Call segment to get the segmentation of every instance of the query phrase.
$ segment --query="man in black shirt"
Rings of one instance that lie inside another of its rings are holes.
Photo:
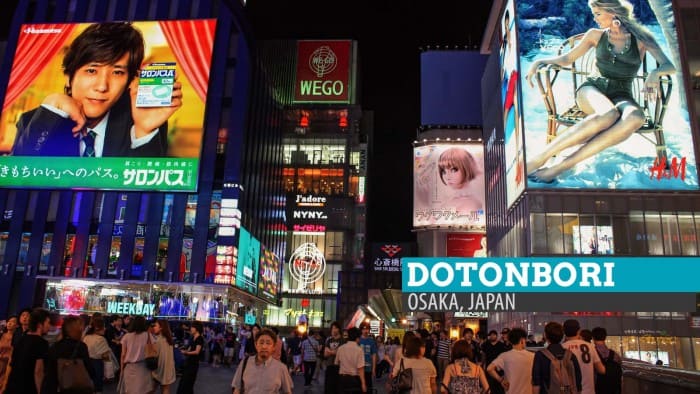
[[[539,350],[535,355],[532,372],[533,393],[544,394],[548,393],[546,388],[550,386],[550,376],[551,360],[544,355],[543,350]],[[566,351],[561,344],[564,335],[564,331],[562,325],[556,322],[550,322],[545,327],[545,339],[549,344],[546,349],[556,358],[560,360],[562,359]],[[582,379],[580,367],[576,357],[572,355],[571,359],[573,363],[575,376],[575,380],[577,392],[581,392],[582,386]]]
[[[12,367],[5,392],[7,394],[38,394],[41,390],[44,379],[44,373],[45,363],[48,353],[48,342],[41,337],[50,329],[50,317],[49,312],[41,308],[37,308],[30,313],[29,324],[29,331],[19,341],[12,354],[11,367]]]
[[[485,371],[488,365],[499,356],[502,353],[508,350],[503,342],[498,340],[498,334],[496,330],[491,330],[488,334],[488,340],[482,343],[481,350],[483,356],[482,358],[484,362],[483,367]],[[491,388],[491,393],[495,394],[504,393],[503,388],[490,374],[486,374],[487,379]]]

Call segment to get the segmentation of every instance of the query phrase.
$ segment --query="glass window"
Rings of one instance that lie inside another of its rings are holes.
[[[649,236],[646,231],[644,224],[644,217],[642,213],[630,213],[629,220],[630,231],[629,231],[631,242],[631,255],[647,255],[647,239]]]
[[[624,351],[624,357],[633,359],[638,360],[642,359],[639,352],[639,342],[637,336],[622,336],[622,348]]]
[[[574,228],[579,226],[579,222],[578,215],[572,214],[563,214],[562,219],[563,236],[564,254],[574,254]],[[578,242],[576,246],[576,250],[580,250],[580,242]]]
[[[694,362],[695,368],[696,370],[700,370],[700,338],[692,338],[692,342],[694,358]]]
[[[681,245],[678,224],[675,213],[666,212],[661,214],[662,231],[663,235],[665,254],[668,255],[681,255]]]
[[[85,266],[84,266],[90,276],[94,274],[94,266],[96,259],[97,248],[98,242],[98,235],[94,234],[89,236],[88,241],[88,246],[86,256]]]
[[[108,265],[108,277],[115,277],[117,274],[117,264],[120,254],[121,240],[121,236],[113,236],[112,239],[110,249],[110,253]]]
[[[156,270],[159,275],[164,272],[166,268],[167,264],[168,248],[168,238],[159,238],[158,252],[156,262]],[[160,276],[159,279],[163,279]]]
[[[168,237],[169,233],[172,215],[172,209],[174,201],[174,194],[165,194],[164,198],[162,218],[161,219],[161,224],[160,237]]]
[[[532,231],[531,235],[532,243],[532,254],[547,254],[546,226],[545,214],[535,213],[531,213],[531,225]]]
[[[39,268],[39,272],[46,273],[47,269],[51,252],[53,234],[51,233],[44,234]]]
[[[135,240],[132,266],[131,271],[131,276],[138,278],[142,277],[143,267],[142,268],[144,250],[145,238],[141,237],[137,237]]]
[[[17,270],[22,271],[24,270],[24,266],[26,262],[27,253],[28,253],[30,239],[31,237],[31,233],[22,233],[22,239],[20,247],[19,254],[17,262]]]
[[[553,214],[546,214],[547,247],[548,253],[553,254],[561,254],[564,252],[563,247],[563,236],[562,229],[563,231],[562,216],[560,213],[555,213]]]
[[[628,218],[623,216],[614,216],[613,219],[613,228],[614,254],[629,254],[629,237],[630,233],[628,229]]]
[[[64,253],[61,270],[64,276],[68,277],[72,276],[72,270],[73,266],[72,261],[74,249],[75,238],[75,234],[67,234],[64,249]]]
[[[47,222],[55,222],[60,198],[60,193],[56,191],[55,191],[51,193],[51,194],[47,216]]]
[[[185,281],[189,280],[189,277],[192,255],[193,238],[183,238],[182,252],[182,256],[180,265],[179,269],[180,273],[180,281]]]
[[[644,216],[646,225],[647,235],[648,255],[664,255],[664,251],[660,217],[658,212],[645,212]]]
[[[691,213],[678,213],[678,221],[680,234],[682,254],[685,255],[697,255],[697,236],[695,230],[695,226],[693,217]]]
[[[344,232],[326,232],[326,245],[325,256],[327,260],[342,260],[345,253],[344,236]]]

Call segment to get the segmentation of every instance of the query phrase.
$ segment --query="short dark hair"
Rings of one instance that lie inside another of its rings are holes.
[[[149,325],[148,325],[144,316],[137,316],[131,320],[129,327],[129,331],[132,332],[137,333],[141,333],[147,331]]]
[[[592,338],[592,334],[591,330],[586,329],[582,329],[580,332],[581,339],[587,342],[591,342]]]
[[[415,357],[420,355],[420,348],[426,343],[420,338],[416,336],[407,338],[404,344],[404,357]]]
[[[195,328],[199,334],[202,334],[203,332],[203,326],[202,322],[198,321],[195,321],[191,323],[191,328]]]
[[[92,24],[73,40],[68,48],[62,63],[63,72],[71,81],[79,68],[92,62],[112,64],[119,60],[124,54],[128,54],[129,58],[127,67],[128,77],[128,85],[137,75],[144,58],[144,40],[142,34],[134,28],[132,24],[127,22],[102,22]],[[65,93],[70,94],[70,86]]]
[[[474,357],[472,347],[468,344],[466,340],[459,340],[454,343],[452,350],[452,363],[460,359],[467,358],[472,361]]]
[[[508,340],[511,344],[515,345],[519,343],[522,339],[526,339],[527,337],[527,333],[524,329],[520,328],[514,328],[508,332]]]
[[[550,322],[545,325],[544,335],[547,341],[554,344],[558,344],[562,341],[564,334],[563,328],[561,324],[557,322]]]
[[[605,328],[601,327],[595,327],[592,331],[592,336],[594,340],[599,341],[605,341],[607,337],[607,332]]]
[[[464,329],[462,333],[462,336],[464,336],[468,333],[474,334],[473,329],[472,329],[468,327]]]
[[[580,325],[577,319],[569,319],[565,321],[563,325],[564,333],[567,337],[573,337],[577,335],[580,329]]]
[[[361,332],[359,328],[353,327],[351,327],[347,332],[349,341],[355,341],[361,336]]]
[[[367,328],[365,329],[370,329],[370,324],[366,322],[362,322],[359,327],[360,329],[361,330]]]
[[[36,331],[40,325],[44,324],[45,321],[50,318],[50,313],[45,309],[41,308],[37,308],[32,310],[30,314],[28,327],[29,331]]]
[[[277,340],[277,336],[274,331],[268,328],[265,328],[260,330],[257,334],[255,338],[255,342],[257,342],[260,337],[263,336],[269,336],[276,345]]]
[[[498,332],[495,330],[491,330],[488,332],[488,336],[493,335],[491,334],[495,335],[498,335]]]

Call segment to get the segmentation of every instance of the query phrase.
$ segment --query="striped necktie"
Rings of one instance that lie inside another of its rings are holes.
[[[94,147],[96,133],[89,128],[87,133],[82,139],[85,144],[85,148],[82,157],[95,157],[95,145]]]

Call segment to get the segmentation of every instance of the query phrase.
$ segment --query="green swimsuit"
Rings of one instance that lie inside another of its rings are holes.
[[[632,91],[632,84],[634,79],[637,75],[641,64],[641,60],[636,38],[631,34],[630,46],[621,53],[614,53],[612,47],[609,42],[607,33],[603,33],[596,48],[596,63],[601,76],[593,77],[589,77],[579,88],[586,86],[594,86],[613,102],[617,103],[621,101],[631,101],[636,104]]]

